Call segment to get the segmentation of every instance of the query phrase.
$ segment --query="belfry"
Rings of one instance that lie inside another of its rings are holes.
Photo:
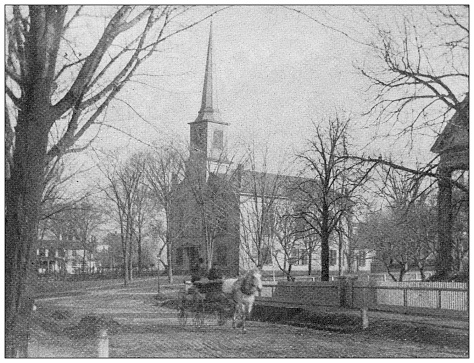
[[[228,164],[226,153],[226,138],[228,123],[223,122],[217,105],[217,99],[215,79],[213,59],[213,42],[212,23],[211,21],[208,46],[201,105],[198,115],[195,121],[190,123],[190,143],[191,147],[190,154],[191,160],[200,164],[200,168],[209,168],[210,164]]]

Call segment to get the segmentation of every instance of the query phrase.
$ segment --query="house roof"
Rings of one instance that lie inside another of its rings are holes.
[[[448,122],[446,126],[436,140],[431,148],[431,152],[439,154],[449,152],[455,152],[469,150],[469,94],[468,92],[460,104],[459,108],[453,116]]]
[[[81,241],[65,240],[38,240],[38,244],[37,247],[40,248],[60,248],[68,250],[83,250],[85,249],[91,252],[92,252],[92,248],[85,246],[84,245]]]

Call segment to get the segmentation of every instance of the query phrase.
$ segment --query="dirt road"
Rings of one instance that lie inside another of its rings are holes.
[[[78,324],[82,317],[92,314],[102,314],[121,324],[117,334],[109,336],[109,357],[147,357],[188,358],[217,357],[225,358],[302,357],[308,358],[365,357],[436,357],[440,358],[457,357],[468,357],[468,346],[464,349],[376,337],[355,333],[339,333],[261,322],[249,322],[246,334],[232,328],[230,322],[223,326],[218,326],[212,316],[207,317],[204,327],[196,328],[191,324],[180,326],[174,310],[156,305],[155,294],[145,289],[124,289],[119,287],[105,291],[91,291],[81,296],[51,298],[38,301],[37,313],[43,326],[33,331],[30,347],[31,356],[91,357],[95,354],[94,340],[70,338],[64,333],[67,328]],[[70,312],[60,319],[53,318],[52,313],[57,312]],[[170,296],[175,293],[170,291]]]

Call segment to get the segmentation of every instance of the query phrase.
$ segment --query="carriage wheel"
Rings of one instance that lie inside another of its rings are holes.
[[[187,322],[187,319],[188,315],[183,307],[179,308],[178,307],[178,311],[177,315],[179,323],[181,326],[185,326]]]
[[[225,311],[223,309],[219,309],[214,312],[214,313],[217,325],[221,326],[225,325],[226,321]]]
[[[204,303],[202,299],[196,298],[194,301],[194,306],[195,310],[194,313],[193,322],[196,327],[202,327],[204,324]]]
[[[202,327],[204,324],[204,305],[203,301],[199,300],[195,300],[194,308],[195,308],[193,320],[194,325],[198,327]]]
[[[178,298],[177,315],[178,321],[181,326],[185,326],[187,322],[188,314],[185,309],[186,305],[186,295],[181,292],[178,294]]]
[[[203,312],[199,311],[196,311],[193,318],[193,324],[197,327],[199,328],[203,326],[204,324],[204,316]]]

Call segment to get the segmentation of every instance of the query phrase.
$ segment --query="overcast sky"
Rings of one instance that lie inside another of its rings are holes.
[[[366,145],[379,130],[366,127],[368,119],[360,114],[368,108],[367,80],[354,69],[353,64],[372,61],[368,48],[335,31],[325,28],[308,18],[279,6],[237,6],[213,16],[215,82],[222,119],[230,124],[228,135],[232,142],[248,143],[253,140],[260,145],[268,144],[274,161],[290,158],[296,150],[301,150],[311,133],[313,123],[334,115],[336,110],[344,110],[353,115],[352,132],[358,148]],[[106,112],[106,121],[142,142],[131,140],[120,132],[104,128],[95,145],[108,149],[120,147],[123,152],[130,152],[156,140],[179,137],[185,141],[189,140],[189,123],[195,120],[200,107],[210,21],[206,21],[176,38],[146,63],[138,73],[148,74],[126,87]],[[306,8],[308,12],[365,41],[371,32],[349,6]],[[433,155],[428,151],[433,141],[433,132],[426,137],[420,136],[411,152],[401,141],[393,145],[391,140],[377,138],[366,151],[377,155],[394,153],[397,159],[428,161]],[[387,7],[368,7],[374,17],[389,25],[396,18],[397,8]],[[83,29],[85,35],[95,29]]]

